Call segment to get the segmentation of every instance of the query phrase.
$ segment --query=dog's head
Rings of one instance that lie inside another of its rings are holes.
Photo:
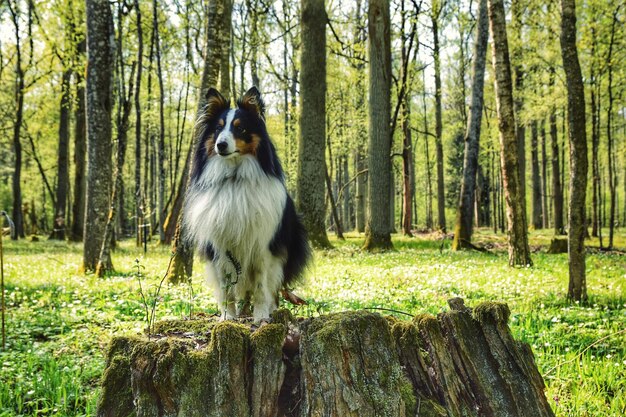
[[[274,147],[268,136],[264,118],[265,114],[265,106],[259,90],[255,87],[251,87],[242,97],[238,99],[235,108],[231,108],[230,103],[219,91],[214,88],[209,89],[206,96],[206,104],[201,113],[196,127],[198,136],[197,160],[203,164],[214,158],[232,159],[235,164],[243,157],[247,156],[256,158],[265,172],[272,175],[282,176],[282,170],[276,156]]]

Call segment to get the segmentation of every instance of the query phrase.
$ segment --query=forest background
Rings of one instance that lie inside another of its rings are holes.
[[[436,313],[447,295],[463,295],[471,299],[502,298],[521,308],[514,330],[539,348],[543,372],[575,357],[578,366],[549,381],[556,409],[566,415],[617,415],[624,412],[624,338],[618,329],[624,327],[624,226],[626,218],[625,4],[591,0],[577,2],[577,47],[584,83],[586,126],[589,168],[584,207],[588,229],[590,297],[583,305],[566,303],[569,260],[540,253],[553,236],[567,238],[571,164],[568,117],[568,87],[561,54],[561,9],[558,3],[523,0],[506,3],[517,142],[517,149],[501,147],[491,40],[487,48],[472,224],[477,236],[471,241],[496,253],[498,266],[491,276],[515,287],[514,291],[485,280],[463,282],[433,271],[471,260],[481,268],[494,262],[487,254],[448,254],[460,199],[466,131],[471,118],[472,70],[479,12],[479,2],[393,0],[389,6],[389,155],[387,172],[369,172],[371,104],[368,3],[327,1],[323,21],[326,77],[303,79],[303,44],[301,4],[287,1],[105,1],[110,11],[110,64],[112,124],[106,153],[98,155],[110,184],[100,192],[108,209],[112,190],[116,190],[110,239],[118,244],[118,274],[110,273],[111,293],[95,295],[98,284],[90,274],[82,283],[75,270],[96,268],[78,259],[85,230],[87,168],[86,83],[86,10],[83,1],[4,0],[0,5],[0,206],[15,220],[17,236],[60,241],[8,243],[6,253],[21,256],[7,268],[9,305],[26,323],[8,329],[16,352],[2,369],[24,378],[49,368],[49,387],[13,382],[0,391],[0,409],[27,414],[57,409],[67,414],[89,413],[96,396],[88,393],[103,365],[100,357],[86,373],[83,365],[58,354],[92,309],[66,319],[68,303],[92,297],[102,316],[94,325],[103,340],[120,313],[131,329],[142,317],[132,258],[137,257],[157,284],[168,263],[163,261],[175,235],[203,81],[208,80],[233,101],[252,85],[259,86],[267,105],[267,124],[286,171],[288,189],[297,201],[303,199],[302,188],[322,199],[323,237],[313,239],[319,248],[333,244],[337,250],[317,250],[319,275],[338,285],[360,286],[354,277],[338,283],[329,278],[356,257],[365,264],[385,269],[423,264],[436,301],[410,298],[415,287],[402,278],[396,300],[371,270],[357,269],[377,291],[364,301],[347,290],[336,296],[315,284],[304,290],[314,314],[338,309],[388,305],[414,313],[423,308]],[[505,172],[500,168],[501,152],[519,157],[521,190],[534,268],[509,270],[501,252],[508,248]],[[391,186],[372,190],[387,193],[387,230],[400,254],[368,256],[359,252],[368,220],[368,181],[388,173]],[[302,121],[312,116],[300,99],[305,92],[324,92],[325,104],[315,115],[323,117],[322,138],[314,146],[324,153],[316,172],[324,174],[321,188],[308,188],[302,170]],[[576,336],[553,349],[545,333],[564,322],[579,329]],[[174,289],[161,306],[167,314],[184,314],[188,295]],[[77,349],[79,359],[93,355],[98,344],[86,336]],[[26,299],[54,316],[30,321]],[[584,374],[588,397],[571,394]],[[29,267],[38,262],[48,267],[35,278]],[[59,378],[65,365],[77,372],[67,381]],[[194,302],[206,309],[211,297],[201,293]],[[125,297],[121,310],[107,303]],[[47,352],[40,361],[33,352],[42,347]],[[349,238],[324,240],[327,232]],[[459,278],[472,272],[458,268]],[[588,361],[590,376],[580,369]],[[66,399],[71,390],[74,406]],[[17,357],[27,365],[16,366]]]

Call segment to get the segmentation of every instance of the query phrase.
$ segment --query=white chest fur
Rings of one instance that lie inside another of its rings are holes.
[[[266,250],[280,223],[286,202],[286,192],[281,180],[265,175],[254,156],[238,156],[229,159],[214,157],[207,165],[201,176],[191,187],[187,196],[185,219],[186,226],[190,236],[197,245],[202,247],[209,243],[220,253],[224,254],[228,250],[246,266],[255,257]]]

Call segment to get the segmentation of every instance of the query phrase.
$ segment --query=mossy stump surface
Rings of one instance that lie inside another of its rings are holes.
[[[554,415],[545,397],[543,380],[538,372],[529,344],[514,340],[508,327],[509,308],[501,303],[483,303],[472,309],[466,308],[459,298],[450,301],[451,311],[434,316],[421,315],[408,322],[366,311],[346,312],[306,319],[295,319],[286,311],[276,312],[272,323],[257,328],[246,322],[219,322],[214,318],[160,322],[156,324],[151,338],[143,336],[116,337],[111,341],[97,416],[102,417],[220,416],[263,417],[267,416],[390,417],[461,417],[498,416],[541,417]]]

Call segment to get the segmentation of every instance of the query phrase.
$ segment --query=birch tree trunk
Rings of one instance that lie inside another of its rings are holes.
[[[83,240],[84,244],[83,270],[95,270],[102,245],[110,204],[110,195],[112,176],[112,129],[111,124],[113,70],[115,63],[113,38],[114,40],[112,15],[108,0],[86,0],[87,32],[87,57],[88,55],[86,94],[87,114],[87,152],[88,158],[87,173],[85,223]]]
[[[484,77],[486,65],[486,57],[489,34],[489,26],[487,6],[487,0],[480,0],[479,4],[478,19],[476,25],[476,40],[474,53],[472,87],[472,94],[470,106],[470,113],[465,138],[464,162],[459,204],[457,208],[456,221],[452,249],[457,250],[463,248],[467,243],[471,242],[476,188],[476,177],[478,166],[479,143],[482,118],[484,83]]]
[[[297,206],[303,217],[303,222],[311,242],[315,247],[326,248],[331,246],[326,233],[326,196],[325,159],[326,127],[325,119],[326,111],[326,37],[325,32],[327,17],[323,0],[301,0],[301,35],[302,39],[300,91],[300,104],[304,117],[300,117],[300,131],[298,151]]]
[[[576,44],[576,17],[575,0],[561,0],[561,35],[560,39],[562,58],[565,71],[568,96],[568,133],[570,152],[570,188],[568,217],[569,223],[568,243],[569,265],[569,281],[568,298],[577,301],[586,301],[587,297],[585,262],[585,248],[584,241],[586,229],[585,214],[588,162],[587,157],[586,124],[584,88]]]
[[[517,150],[517,139],[515,129],[515,118],[511,74],[505,18],[504,5],[502,0],[489,0],[489,13],[490,25],[493,41],[493,62],[495,77],[496,100],[500,135],[500,151],[502,176],[505,194],[507,221],[508,226],[507,231],[509,259],[509,266],[532,266],[528,242],[525,200],[520,178],[519,161]]]

